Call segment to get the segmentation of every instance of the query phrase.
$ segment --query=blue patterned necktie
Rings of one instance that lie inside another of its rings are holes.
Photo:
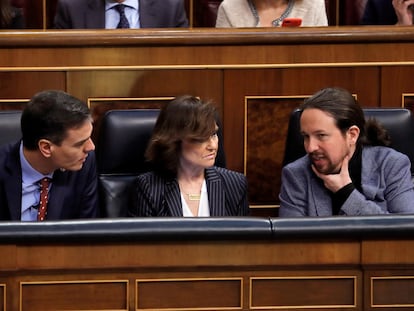
[[[119,4],[115,6],[115,9],[119,12],[120,18],[119,24],[118,24],[117,28],[130,28],[130,26],[125,14],[125,5],[121,4]]]

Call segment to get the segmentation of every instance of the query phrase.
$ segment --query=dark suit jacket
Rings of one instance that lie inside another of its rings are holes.
[[[365,10],[360,24],[371,25],[392,25],[396,24],[398,20],[394,9],[391,0],[368,0],[366,4]]]
[[[153,172],[149,172],[141,175],[137,178],[132,196],[132,203],[129,208],[128,216],[163,216],[183,217],[180,193],[178,182],[175,178],[168,179],[160,176]],[[210,216],[244,216],[249,214],[249,209],[247,197],[247,182],[246,177],[242,174],[218,167],[213,167],[205,170],[205,174],[210,212]]]
[[[49,196],[48,209],[46,220],[52,220],[72,219],[87,218],[93,218],[98,216],[98,206],[97,183],[95,157],[93,151],[87,158],[81,170],[77,171],[55,171]],[[20,142],[13,144],[5,145],[0,148],[0,220],[21,220],[22,175],[20,161],[19,150]]]
[[[105,0],[59,0],[54,22],[55,28],[62,29],[105,29]],[[188,21],[184,7],[183,0],[139,0],[139,9],[141,28],[159,28],[188,27]]]

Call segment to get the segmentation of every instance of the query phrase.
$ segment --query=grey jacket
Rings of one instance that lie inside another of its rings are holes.
[[[362,193],[355,189],[342,206],[339,214],[352,216],[361,215],[397,213],[414,213],[414,192],[410,169],[410,162],[407,156],[388,147],[364,147],[362,153],[362,168],[361,177]],[[312,172],[310,158],[307,155],[285,166],[282,170],[282,184],[280,194],[280,204],[279,217],[316,216],[332,216],[332,206],[330,193],[324,186],[322,181]]]

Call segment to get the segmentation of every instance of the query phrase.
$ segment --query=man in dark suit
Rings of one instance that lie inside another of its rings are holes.
[[[92,127],[92,119],[88,107],[80,100],[62,91],[44,91],[35,95],[26,106],[22,114],[21,121],[22,141],[0,147],[0,206],[0,220],[20,220],[25,221],[93,218],[98,216],[97,178],[95,160],[93,151],[95,147],[91,139]],[[41,179],[48,179],[50,184],[46,188],[46,205],[42,206],[40,195],[42,190],[39,184]],[[39,218],[41,207],[46,209],[43,219]]]
[[[90,29],[133,28],[163,28],[188,27],[188,21],[184,7],[183,0],[59,0],[57,4],[57,9],[55,17],[55,28],[62,29]],[[120,15],[124,14],[127,21],[127,26],[121,26],[120,20],[124,17]],[[122,13],[119,9],[122,7]]]
[[[361,24],[368,25],[413,25],[413,18],[414,0],[368,0],[367,2],[361,22]]]

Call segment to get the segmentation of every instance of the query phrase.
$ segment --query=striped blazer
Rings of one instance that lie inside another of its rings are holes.
[[[128,216],[133,217],[148,217],[155,216],[164,217],[168,216],[177,217],[183,217],[182,207],[179,186],[176,178],[165,178],[153,172],[149,172],[141,175],[136,180],[133,188],[132,197],[132,201],[129,207]],[[247,196],[247,182],[246,178],[243,174],[218,167],[213,167],[205,169],[205,174],[210,212],[210,216],[214,217],[227,216],[247,216],[249,213],[249,208]]]

